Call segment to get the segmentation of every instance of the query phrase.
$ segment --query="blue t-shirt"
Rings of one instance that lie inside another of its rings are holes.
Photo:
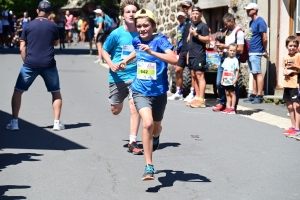
[[[177,52],[179,55],[182,45],[183,45],[183,41],[182,39],[184,28],[184,24],[180,25],[177,27]]]
[[[94,24],[98,26],[94,26],[97,27],[100,25],[98,24],[104,21],[103,17],[97,17],[95,18],[94,19]],[[103,23],[102,25],[102,30],[101,28],[100,33],[103,33]]]
[[[129,32],[124,29],[124,26],[121,26],[110,33],[110,34],[107,38],[103,46],[103,50],[107,52],[111,55],[112,62],[116,64],[119,63],[134,50],[132,43],[133,38],[137,36],[139,34],[136,32]],[[109,73],[109,81],[110,83],[132,81],[136,75],[137,66],[135,61],[132,61],[126,65],[126,70],[123,71],[113,72],[110,68]]]
[[[264,53],[264,49],[262,41],[261,33],[266,33],[267,31],[267,27],[266,23],[263,18],[259,17],[254,20],[250,21],[249,27],[250,27],[247,39],[250,45],[249,54],[252,53],[257,53],[261,54]]]
[[[37,17],[36,19],[27,24],[23,31],[20,39],[26,41],[27,43],[26,53],[26,57],[24,63],[25,67],[33,68],[37,68],[56,67],[56,62],[54,56],[54,41],[59,39],[59,31],[57,25],[46,18],[42,17]]]
[[[94,30],[95,25],[94,20],[96,17],[95,13],[94,12],[90,12],[88,13],[89,25],[89,30]]]
[[[131,90],[138,92],[147,96],[157,96],[161,95],[165,93],[169,90],[168,86],[167,63],[143,51],[140,51],[138,44],[147,44],[151,49],[153,51],[161,53],[165,53],[165,51],[169,49],[172,50],[173,48],[172,44],[168,40],[166,36],[162,34],[157,34],[152,40],[148,41],[142,41],[140,37],[135,37],[132,43],[134,47],[136,52],[137,68],[137,75],[131,85]]]

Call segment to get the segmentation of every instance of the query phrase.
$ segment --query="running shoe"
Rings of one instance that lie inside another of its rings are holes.
[[[18,123],[19,122],[14,122],[12,119],[8,125],[7,123],[6,129],[15,131],[19,130]]]
[[[249,97],[243,100],[243,102],[252,102],[256,96],[254,95],[250,95]]]
[[[158,149],[159,145],[159,136],[156,138],[153,137],[153,152]]]
[[[230,110],[230,108],[227,108],[222,111],[220,112],[223,114],[227,114]]]
[[[143,155],[143,150],[139,148],[136,142],[132,142],[131,144],[128,144],[128,148],[127,152],[132,153],[134,155]]]
[[[253,101],[250,103],[255,104],[259,104],[263,103],[263,98],[261,97],[255,97]]]
[[[93,53],[93,50],[90,50],[89,56],[90,55],[94,54]]]
[[[190,107],[195,108],[205,108],[206,107],[205,102],[205,101],[196,100],[196,101],[191,104]]]
[[[190,105],[197,101],[197,99],[196,98],[192,99],[194,100],[188,101],[185,103],[187,107],[188,106],[192,106]]]
[[[216,104],[218,105],[214,107],[213,110],[213,111],[218,112],[222,111],[226,109],[226,105],[225,107],[224,105],[219,103],[220,104]]]
[[[291,127],[288,129],[283,131],[282,134],[286,135],[292,133],[290,132],[295,132],[295,129]]]
[[[143,181],[150,180],[154,180],[154,167],[153,165],[149,165],[149,164],[145,166],[145,170],[142,178]]]
[[[287,137],[290,137],[299,133],[299,130],[298,132],[295,130],[294,130],[289,133],[284,135]]]
[[[183,100],[186,102],[191,101],[194,99],[195,95],[193,95],[192,91],[191,94],[190,92],[188,96],[185,96],[187,97]]]
[[[96,63],[103,64],[103,60],[99,58],[93,62]]]
[[[300,138],[300,132],[297,132],[297,133],[290,136],[288,137],[293,138],[299,140]]]
[[[232,115],[232,114],[236,114],[235,110],[231,108],[230,107],[227,113],[227,114]]]
[[[183,100],[183,98],[182,94],[178,94],[177,92],[171,96],[166,99],[170,100]]]
[[[60,123],[54,123],[53,130],[56,131],[64,130],[65,128],[64,124],[60,121],[58,122]]]

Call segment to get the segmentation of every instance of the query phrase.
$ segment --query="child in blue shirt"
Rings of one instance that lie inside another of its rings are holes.
[[[221,112],[224,114],[236,114],[235,112],[236,98],[235,89],[235,85],[237,82],[239,74],[239,63],[237,58],[236,57],[237,45],[233,43],[228,46],[228,50],[227,53],[228,57],[226,58],[225,59],[221,66],[223,67],[223,72],[221,82],[225,89],[227,104],[227,108]]]
[[[168,81],[167,70],[167,63],[175,65],[177,61],[176,57],[172,50],[173,48],[172,44],[168,41],[166,36],[161,34],[152,34],[156,28],[156,26],[154,14],[150,11],[145,9],[140,9],[135,16],[135,23],[139,36],[134,38],[132,43],[135,50],[137,65],[137,74],[130,87],[132,91],[133,99],[135,105],[143,121],[142,138],[144,153],[146,164],[145,171],[141,180],[154,180],[154,167],[152,161],[152,152],[158,148],[159,142],[159,137],[162,129],[161,124],[167,102]]]

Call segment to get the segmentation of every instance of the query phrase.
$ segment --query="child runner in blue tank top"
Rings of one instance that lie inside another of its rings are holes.
[[[167,102],[168,81],[167,72],[167,63],[176,65],[177,61],[175,54],[172,52],[173,47],[165,35],[159,34],[153,34],[156,27],[154,14],[150,11],[145,9],[140,9],[135,16],[135,23],[139,36],[134,38],[132,43],[135,50],[137,65],[137,74],[130,87],[133,93],[133,97],[134,103],[143,121],[142,139],[144,152],[146,163],[145,171],[141,180],[154,180],[154,167],[152,161],[152,152],[158,148],[159,142],[159,137],[162,129],[161,124]]]

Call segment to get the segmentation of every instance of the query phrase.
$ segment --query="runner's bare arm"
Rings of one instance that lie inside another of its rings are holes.
[[[26,41],[22,40],[20,40],[20,48],[21,56],[23,60],[24,61],[25,61],[26,55]]]
[[[115,72],[119,71],[119,65],[113,63],[110,56],[108,52],[104,50],[102,50],[102,56],[112,71]]]
[[[121,70],[125,70],[126,69],[126,65],[134,59],[135,59],[136,55],[136,53],[137,52],[133,51],[124,59],[123,59],[119,66],[120,71]]]
[[[60,40],[59,39],[54,41],[54,46],[57,46],[58,45]]]

